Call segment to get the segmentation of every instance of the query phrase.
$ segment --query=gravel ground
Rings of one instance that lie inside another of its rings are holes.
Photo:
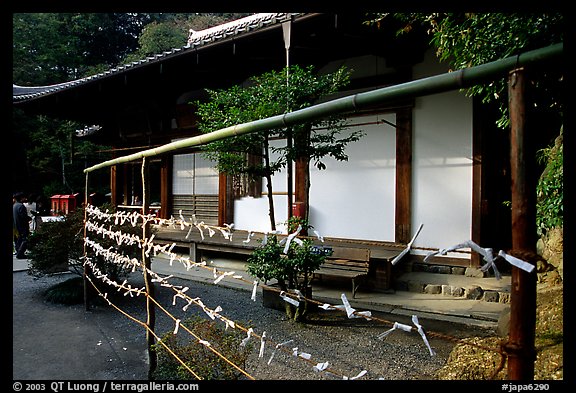
[[[364,370],[361,380],[435,380],[435,372],[444,366],[455,343],[439,337],[436,333],[461,337],[484,335],[488,332],[435,321],[419,320],[428,333],[429,342],[437,355],[431,356],[420,335],[414,331],[395,330],[383,340],[376,337],[391,328],[391,324],[383,324],[383,320],[411,325],[409,318],[373,313],[376,320],[369,321],[362,318],[348,319],[343,312],[319,310],[311,314],[307,323],[298,323],[288,320],[284,312],[262,306],[261,293],[254,303],[247,291],[192,281],[172,278],[170,283],[189,287],[188,296],[200,298],[207,307],[214,309],[219,305],[223,310],[220,314],[246,327],[252,327],[256,335],[266,332],[267,339],[263,358],[259,358],[260,340],[252,336],[253,348],[245,369],[256,380],[330,380],[355,377]],[[39,367],[54,368],[44,371],[44,375],[53,371],[55,378],[70,379],[85,379],[87,375],[97,379],[120,379],[131,380],[146,379],[147,371],[145,333],[141,326],[107,305],[95,305],[90,313],[85,313],[83,305],[64,306],[46,303],[41,295],[45,289],[72,276],[68,274],[35,279],[24,272],[14,273],[14,309],[14,379],[39,378],[30,368],[31,360]],[[89,326],[101,332],[110,329],[118,335],[108,341],[122,341],[122,346],[135,349],[133,357],[139,358],[130,364],[125,361],[115,364],[111,355],[108,363],[98,367],[97,359],[86,362],[81,356],[94,348],[82,349],[86,338],[78,338],[79,345],[68,345],[76,332],[85,331]],[[37,314],[38,323],[32,325],[17,315],[25,311],[49,315],[56,323],[72,318],[78,330],[68,329],[63,336],[50,335],[51,345],[60,349],[61,355],[48,360],[44,351],[24,348],[33,345],[28,338],[39,334],[38,329],[66,330],[46,327],[46,317]],[[208,317],[199,307],[192,306],[183,312],[184,301],[178,298],[176,306],[172,306],[173,292],[169,289],[157,286],[156,291],[158,302],[177,318],[184,320],[193,315]],[[144,299],[121,296],[111,291],[111,298],[124,312],[145,321]],[[156,331],[160,335],[174,330],[175,322],[158,309],[157,314]],[[276,344],[292,340],[286,347],[289,351],[277,350],[272,361],[268,363]],[[292,355],[293,347],[312,356],[309,362]],[[142,287],[141,275],[137,274],[129,280],[133,287]],[[328,362],[328,368],[323,372],[314,371],[313,365]],[[64,368],[55,363],[56,359],[67,364]],[[101,369],[94,371],[85,369],[89,367]]]

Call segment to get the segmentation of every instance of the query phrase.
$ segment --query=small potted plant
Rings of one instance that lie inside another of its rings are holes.
[[[313,272],[318,269],[325,259],[325,254],[318,252],[311,239],[296,237],[292,239],[286,248],[287,236],[284,240],[279,239],[277,234],[267,235],[266,241],[247,258],[247,269],[248,273],[262,280],[266,283],[271,280],[276,280],[276,290],[271,290],[278,299],[281,292],[299,302],[297,306],[289,302],[284,302],[284,306],[287,316],[296,321],[304,320],[308,310],[308,302],[305,300],[311,298],[311,281],[313,277]],[[293,217],[288,223],[289,233],[295,233],[298,228],[303,228],[307,229],[311,228],[305,221],[297,217]],[[297,294],[301,294],[305,299],[296,300]]]

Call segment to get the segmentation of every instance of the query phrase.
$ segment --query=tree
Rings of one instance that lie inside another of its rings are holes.
[[[345,125],[345,119],[341,115],[295,126],[290,129],[280,129],[258,132],[214,142],[206,146],[204,152],[207,157],[217,162],[217,170],[232,175],[246,175],[253,180],[262,177],[266,178],[268,192],[269,210],[271,229],[275,230],[274,204],[272,194],[272,175],[298,159],[306,169],[306,191],[305,202],[307,206],[310,183],[309,170],[310,160],[320,170],[327,168],[322,160],[328,155],[338,160],[347,160],[345,149],[348,143],[359,140],[362,135],[360,131],[353,132],[346,136],[341,137],[340,133]],[[265,118],[304,108],[312,105],[322,98],[335,93],[349,83],[349,72],[342,68],[331,74],[317,75],[312,67],[292,66],[281,71],[272,71],[250,78],[250,85],[244,88],[237,86],[221,90],[207,90],[209,97],[207,102],[196,102],[200,119],[199,128],[202,132],[207,133],[230,126]],[[289,143],[284,147],[271,147],[269,142],[272,137],[284,139],[289,138],[292,133],[295,143]],[[302,218],[307,220],[308,213]],[[273,160],[271,153],[276,153]],[[249,157],[259,158],[254,160]]]
[[[15,13],[13,17],[13,84],[25,86],[35,86],[50,85],[76,79],[100,71],[118,63],[120,59],[137,47],[139,33],[143,25],[155,17],[151,14],[79,13]],[[13,122],[10,135],[21,162],[14,166],[13,183],[16,189],[33,191],[47,195],[73,193],[83,189],[85,181],[83,171],[85,165],[95,159],[100,161],[109,157],[96,152],[104,149],[88,142],[75,139],[75,130],[85,126],[61,119],[53,119],[42,116],[28,116],[16,108],[13,112]]]
[[[15,84],[26,86],[48,85],[76,79],[91,74],[94,68],[109,68],[118,64],[127,54],[137,49],[140,33],[145,25],[157,18],[154,14],[122,13],[18,13],[13,15],[13,80]]]
[[[123,63],[128,63],[140,60],[148,56],[160,53],[164,51],[182,47],[186,44],[187,38],[187,32],[181,28],[177,28],[178,25],[176,21],[172,21],[158,22],[154,21],[144,27],[138,40],[139,44],[139,48],[135,51],[129,54],[124,58]]]
[[[386,18],[394,18],[403,22],[404,26],[397,34],[406,34],[423,27],[431,37],[431,43],[436,49],[436,55],[440,60],[449,62],[453,69],[460,69],[479,65],[550,45],[562,42],[565,27],[563,14],[553,13],[440,13],[424,14],[420,13],[374,14],[367,24],[382,24]],[[537,101],[532,105],[539,107],[554,108],[557,112],[562,112],[562,101],[560,97],[562,86],[562,75],[555,71],[545,71],[538,75],[533,75],[532,85],[542,94],[533,94]],[[495,102],[500,106],[501,116],[497,123],[502,129],[508,126],[506,82],[503,78],[487,84],[478,84],[468,89],[466,93],[471,96],[479,96],[484,103]]]
[[[11,135],[15,142],[13,147],[18,153],[14,155],[18,159],[12,172],[12,184],[16,189],[25,190],[48,196],[56,194],[71,194],[79,192],[83,189],[85,182],[84,168],[95,163],[111,158],[111,153],[102,151],[107,149],[87,141],[76,139],[74,131],[82,127],[75,122],[52,119],[45,116],[28,117],[19,109],[13,109],[13,128]],[[96,179],[107,180],[106,174],[98,174]],[[103,188],[96,191],[107,193]]]
[[[13,25],[12,60],[13,83],[22,86],[42,86],[60,83],[99,73],[128,61],[139,60],[147,56],[185,45],[189,28],[200,30],[247,14],[149,13],[13,13],[12,18]],[[48,195],[69,192],[82,189],[84,185],[83,165],[94,159],[100,161],[110,158],[96,151],[108,149],[82,141],[75,141],[74,131],[85,126],[60,119],[51,119],[44,117],[28,116],[16,108],[13,114],[13,123],[10,129],[11,146],[17,152],[12,173],[14,190],[28,190]]]
[[[555,44],[563,41],[565,28],[564,16],[559,13],[466,13],[454,14],[444,13],[422,14],[375,14],[368,23],[382,23],[385,18],[393,17],[404,22],[404,27],[397,33],[404,34],[424,26],[432,37],[431,42],[436,49],[437,56],[444,61],[448,61],[455,70],[479,65],[518,54],[522,52]],[[542,69],[537,73],[529,73],[531,94],[531,111],[537,114],[532,117],[539,120],[537,134],[531,137],[538,140],[537,145],[548,144],[539,150],[539,160],[546,168],[537,185],[538,200],[537,207],[537,220],[538,232],[542,233],[554,227],[563,225],[563,137],[562,129],[564,105],[562,97],[564,80],[562,67]],[[499,106],[501,118],[496,122],[500,128],[507,129],[509,125],[507,87],[505,78],[490,83],[473,86],[466,91],[467,95],[480,97],[483,103],[494,103]]]

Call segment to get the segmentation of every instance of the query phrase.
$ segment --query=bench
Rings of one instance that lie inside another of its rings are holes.
[[[359,286],[357,279],[363,279],[368,275],[370,256],[370,249],[349,247],[335,247],[325,246],[321,248],[326,255],[325,261],[318,270],[314,271],[314,275],[320,279],[324,276],[352,279],[352,297],[355,298],[356,292]]]

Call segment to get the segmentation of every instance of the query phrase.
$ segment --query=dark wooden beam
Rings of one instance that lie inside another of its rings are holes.
[[[234,193],[232,176],[227,175],[224,173],[220,173],[219,176],[218,208],[218,225],[221,226],[232,223],[234,218]]]
[[[472,219],[471,240],[478,244],[483,244],[482,234],[483,196],[482,179],[483,173],[482,158],[482,142],[481,121],[481,112],[479,107],[480,103],[475,100],[473,102],[473,144],[472,149],[473,153],[472,184]],[[470,261],[472,266],[477,267],[481,265],[480,255],[477,253],[472,253]]]
[[[169,218],[169,214],[172,210],[172,200],[171,196],[172,184],[172,178],[173,158],[172,154],[167,156],[163,156],[161,160],[160,179],[160,197],[161,209],[159,213],[160,218]]]
[[[412,109],[408,107],[397,110],[396,119],[396,195],[395,218],[395,242],[406,244],[411,240],[411,225],[412,175]]]

